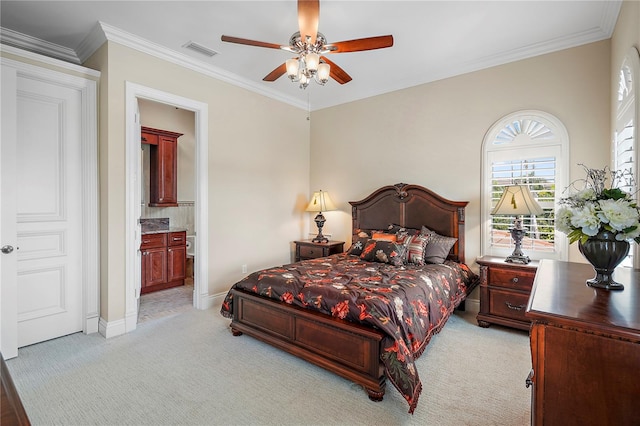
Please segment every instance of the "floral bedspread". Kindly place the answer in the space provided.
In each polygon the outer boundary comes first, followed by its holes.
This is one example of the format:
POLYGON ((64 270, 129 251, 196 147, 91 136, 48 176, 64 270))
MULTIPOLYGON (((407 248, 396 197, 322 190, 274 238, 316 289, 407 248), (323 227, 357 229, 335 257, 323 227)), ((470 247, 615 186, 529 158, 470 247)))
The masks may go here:
MULTIPOLYGON (((466 265, 448 261, 443 264, 430 264, 423 266, 406 265, 399 267, 383 263, 369 262, 343 253, 324 258, 313 259, 254 272, 232 287, 302 307, 311 309, 346 320, 375 327, 387 335, 382 341, 383 352, 381 356, 387 377, 408 402, 410 414, 415 410, 422 387, 414 362, 422 353, 433 335, 439 332, 457 305, 466 298, 477 282, 477 276, 466 265)), ((233 298, 230 291, 222 304, 221 315, 232 318, 233 298)))

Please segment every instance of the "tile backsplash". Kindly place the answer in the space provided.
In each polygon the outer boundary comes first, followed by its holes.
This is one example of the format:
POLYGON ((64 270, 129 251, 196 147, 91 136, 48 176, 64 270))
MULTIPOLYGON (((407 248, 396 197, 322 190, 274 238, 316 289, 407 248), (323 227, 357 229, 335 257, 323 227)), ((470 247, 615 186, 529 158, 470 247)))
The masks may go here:
POLYGON ((194 225, 195 209, 194 202, 190 201, 178 201, 178 207, 150 207, 147 205, 142 205, 142 218, 146 219, 149 218, 169 218, 169 223, 171 227, 176 227, 187 228, 187 235, 195 235, 195 230, 194 225))

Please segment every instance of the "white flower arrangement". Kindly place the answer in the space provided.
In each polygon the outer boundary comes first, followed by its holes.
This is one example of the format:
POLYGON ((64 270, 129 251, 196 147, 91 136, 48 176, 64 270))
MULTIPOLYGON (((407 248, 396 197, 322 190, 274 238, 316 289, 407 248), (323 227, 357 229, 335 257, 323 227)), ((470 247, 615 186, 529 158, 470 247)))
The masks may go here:
POLYGON ((623 241, 635 241, 640 244, 640 210, 632 195, 615 186, 620 183, 633 184, 633 178, 630 172, 611 171, 607 168, 601 169, 591 169, 581 164, 586 172, 586 179, 581 179, 574 182, 565 190, 573 189, 577 191, 573 194, 560 200, 561 206, 556 214, 556 229, 568 235, 571 244, 579 240, 584 244, 588 239, 603 231, 608 231, 615 235, 616 240, 623 241), (605 187, 608 176, 610 176, 612 184, 610 188, 605 187), (583 186, 581 190, 577 188, 583 186))

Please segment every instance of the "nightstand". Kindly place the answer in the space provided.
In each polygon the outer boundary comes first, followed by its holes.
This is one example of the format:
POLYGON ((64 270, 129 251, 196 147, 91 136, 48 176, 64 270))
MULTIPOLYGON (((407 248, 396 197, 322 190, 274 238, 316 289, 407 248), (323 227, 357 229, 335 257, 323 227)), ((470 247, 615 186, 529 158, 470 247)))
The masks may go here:
POLYGON ((324 243, 316 243, 309 240, 303 240, 301 241, 294 241, 296 246, 295 253, 295 261, 324 257, 344 252, 344 241, 331 241, 324 243))
POLYGON ((480 327, 489 327, 491 323, 507 326, 524 330, 529 330, 531 322, 525 317, 525 313, 538 265, 537 260, 525 265, 505 262, 504 258, 498 257, 485 256, 475 260, 480 266, 480 310, 477 316, 477 322, 480 327))

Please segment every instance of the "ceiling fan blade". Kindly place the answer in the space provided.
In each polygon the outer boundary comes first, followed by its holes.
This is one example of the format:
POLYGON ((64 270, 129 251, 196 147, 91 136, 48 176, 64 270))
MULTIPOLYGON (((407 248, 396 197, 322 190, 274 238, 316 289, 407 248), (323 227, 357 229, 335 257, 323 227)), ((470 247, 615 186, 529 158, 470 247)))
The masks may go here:
POLYGON ((300 35, 303 42, 306 40, 306 36, 310 36, 310 43, 315 44, 318 31, 319 11, 320 6, 319 4, 319 0, 298 0, 298 18, 300 35))
POLYGON ((347 74, 343 69, 333 62, 323 56, 321 59, 330 65, 330 76, 336 81, 341 84, 345 84, 352 80, 352 77, 347 74))
POLYGON ((326 48, 331 49, 328 53, 340 53, 362 51, 386 48, 393 46, 393 36, 391 35, 372 37, 332 43, 325 46, 326 48))
POLYGON ((247 45, 259 47, 278 49, 282 47, 281 45, 253 40, 235 37, 230 36, 222 35, 221 40, 227 42, 247 45))
POLYGON ((272 82, 276 80, 280 77, 286 73, 286 63, 283 63, 263 78, 263 81, 267 81, 272 82))

